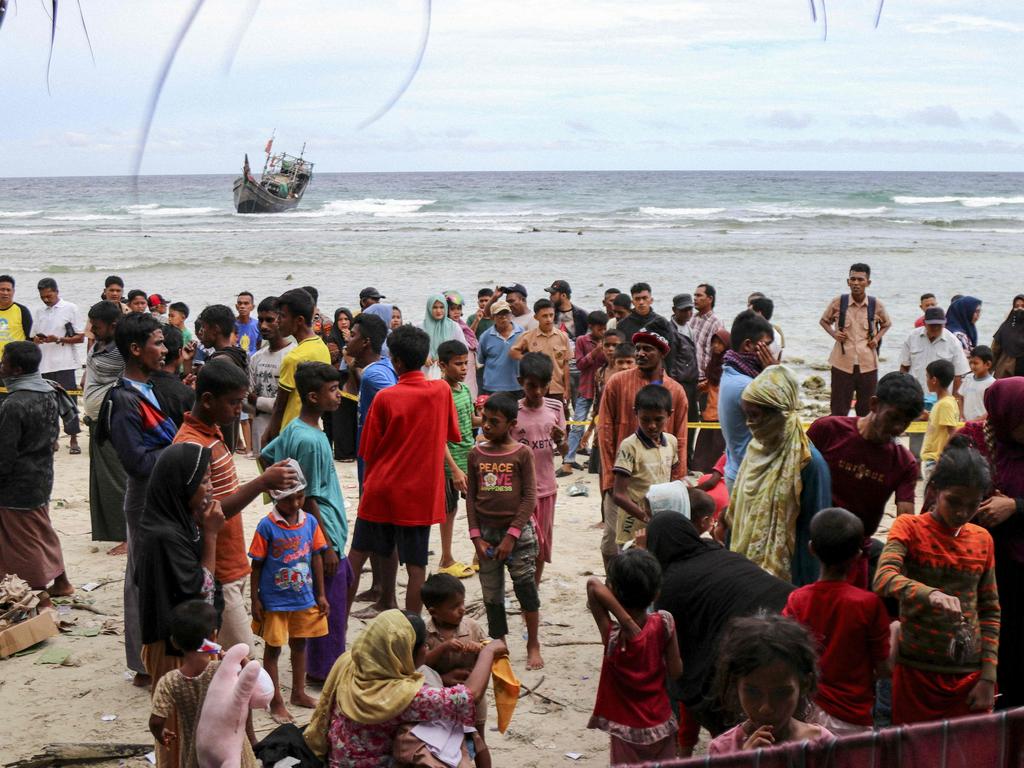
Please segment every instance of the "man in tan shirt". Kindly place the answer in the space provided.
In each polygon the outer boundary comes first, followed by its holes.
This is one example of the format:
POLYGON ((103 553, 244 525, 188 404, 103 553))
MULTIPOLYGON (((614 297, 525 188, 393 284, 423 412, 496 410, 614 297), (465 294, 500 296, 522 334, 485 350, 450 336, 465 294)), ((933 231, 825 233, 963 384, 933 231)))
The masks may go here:
POLYGON ((868 415, 870 398, 874 395, 877 384, 878 348, 882 338, 891 326, 891 322, 881 301, 867 295, 867 289, 870 285, 870 266, 858 262, 850 267, 847 283, 851 293, 836 297, 831 301, 819 323, 836 342, 829 358, 831 368, 831 414, 845 416, 849 414, 852 399, 856 396, 856 411, 858 416, 868 415))
POLYGON ((553 303, 547 299, 541 299, 534 303, 534 317, 538 324, 537 328, 525 332, 510 348, 509 355, 512 359, 519 360, 528 352, 540 352, 550 357, 555 367, 547 395, 554 399, 558 399, 565 403, 569 401, 570 385, 569 361, 571 356, 569 340, 567 334, 554 326, 555 311, 553 303))

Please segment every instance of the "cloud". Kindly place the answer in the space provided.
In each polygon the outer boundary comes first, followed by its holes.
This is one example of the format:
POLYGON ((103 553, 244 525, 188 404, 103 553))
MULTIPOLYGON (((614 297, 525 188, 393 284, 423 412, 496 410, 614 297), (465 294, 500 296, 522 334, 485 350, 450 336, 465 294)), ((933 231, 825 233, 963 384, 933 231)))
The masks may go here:
POLYGON ((910 113, 909 118, 911 122, 932 127, 963 128, 964 122, 956 110, 947 105, 935 105, 910 113))
POLYGON ((800 130, 809 126, 813 121, 813 117, 806 113, 798 113, 788 109, 786 110, 774 110, 760 121, 766 126, 788 130, 800 130))
POLYGON ((979 16, 961 15, 940 15, 935 19, 922 24, 912 24, 907 27, 909 31, 921 34, 952 34, 974 32, 1024 32, 1024 25, 1006 21, 979 16))
POLYGON ((591 134, 596 133, 597 129, 591 124, 585 121, 575 120, 571 119, 565 121, 565 125, 574 132, 578 133, 591 134))
POLYGON ((1017 123, 1010 117, 1001 111, 994 111, 988 117, 981 121, 985 126, 998 131, 1017 134, 1021 133, 1021 129, 1017 123))

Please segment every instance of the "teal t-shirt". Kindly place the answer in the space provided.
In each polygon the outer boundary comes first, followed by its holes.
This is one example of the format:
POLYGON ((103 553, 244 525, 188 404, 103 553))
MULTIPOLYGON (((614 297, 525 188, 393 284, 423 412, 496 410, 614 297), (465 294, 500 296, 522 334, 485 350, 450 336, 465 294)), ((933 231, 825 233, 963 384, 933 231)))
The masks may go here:
MULTIPOLYGON (((458 442, 447 442, 448 448, 456 464, 463 472, 467 471, 468 455, 475 442, 472 423, 473 407, 472 395, 467 385, 460 383, 457 388, 452 390, 453 397, 457 413, 459 427, 462 440, 458 442)), ((445 467, 446 478, 452 476, 446 462, 445 467)))
POLYGON ((262 449, 262 453, 275 463, 288 458, 294 458, 299 464, 307 482, 305 494, 314 498, 319 506, 324 531, 337 554, 344 559, 348 529, 344 501, 334 463, 331 447, 323 431, 309 425, 297 418, 292 420, 279 436, 262 449))

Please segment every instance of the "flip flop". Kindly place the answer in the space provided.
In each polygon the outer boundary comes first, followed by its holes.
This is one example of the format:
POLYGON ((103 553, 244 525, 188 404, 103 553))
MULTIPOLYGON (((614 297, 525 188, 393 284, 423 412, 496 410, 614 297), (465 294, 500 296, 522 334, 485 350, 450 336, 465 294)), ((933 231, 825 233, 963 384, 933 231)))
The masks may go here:
POLYGON ((81 447, 76 445, 69 448, 69 453, 72 455, 80 455, 82 452, 81 447))
POLYGON ((471 578, 475 572, 472 567, 457 561, 450 566, 438 569, 438 573, 441 573, 453 576, 460 579, 471 578))

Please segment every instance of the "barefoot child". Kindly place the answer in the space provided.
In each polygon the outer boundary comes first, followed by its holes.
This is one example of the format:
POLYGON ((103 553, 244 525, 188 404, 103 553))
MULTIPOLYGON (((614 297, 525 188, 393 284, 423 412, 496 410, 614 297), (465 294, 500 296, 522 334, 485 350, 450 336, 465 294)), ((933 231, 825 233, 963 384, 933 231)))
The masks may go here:
POLYGON ((516 424, 511 433, 512 439, 530 448, 533 453, 536 484, 536 505, 531 519, 538 542, 538 555, 536 561, 535 580, 539 587, 545 563, 550 563, 553 545, 553 521, 557 496, 557 486, 554 458, 556 454, 565 455, 567 448, 564 410, 559 402, 546 396, 554 370, 553 362, 545 353, 529 352, 521 358, 518 381, 525 397, 520 400, 516 424))
POLYGON ((936 495, 931 509, 920 515, 902 515, 895 519, 880 559, 873 587, 878 594, 900 599, 900 626, 893 682, 893 725, 957 717, 993 709, 1001 611, 996 587, 993 537, 983 528, 970 523, 991 486, 989 465, 965 437, 955 437, 948 443, 929 480, 928 491, 936 495))
POLYGON ((595 709, 587 727, 607 731, 610 737, 610 761, 612 765, 674 759, 676 723, 665 687, 666 674, 673 681, 682 675, 682 666, 673 617, 668 611, 647 612, 661 586, 661 569, 656 559, 646 550, 633 548, 611 562, 608 575, 609 588, 598 577, 591 577, 587 584, 588 606, 595 619, 605 648, 595 709))
POLYGON ((781 743, 832 738, 833 734, 823 727, 805 722, 817 682, 816 657, 813 641, 808 632, 798 622, 776 615, 738 619, 731 622, 720 646, 715 685, 718 696, 726 706, 745 718, 740 724, 716 737, 709 745, 708 755, 714 756, 770 747, 781 743))
POLYGON ((271 493, 276 505, 259 523, 254 534, 249 554, 253 561, 251 578, 253 629, 266 643, 263 663, 275 686, 275 693, 270 705, 271 714, 277 722, 291 722, 293 718, 285 707, 279 683, 278 661, 282 647, 287 643, 291 651, 292 684, 291 705, 314 709, 317 701, 305 693, 306 657, 306 638, 323 637, 328 633, 327 621, 329 606, 324 594, 323 553, 330 547, 315 517, 304 512, 306 482, 299 472, 299 483, 291 488, 271 493))
MULTIPOLYGON (((181 666, 164 674, 157 683, 153 692, 149 729, 159 744, 169 749, 177 741, 178 764, 169 768, 197 768, 198 764, 194 740, 196 727, 210 683, 220 663, 216 658, 221 646, 216 644, 218 618, 214 606, 203 600, 189 600, 178 605, 171 611, 171 642, 184 657, 181 666)), ((246 728, 249 738, 242 740, 241 768, 254 768, 258 765, 252 749, 254 738, 250 719, 246 728)))
POLYGON ((467 515, 470 535, 479 556, 479 575, 491 638, 504 640, 508 630, 505 608, 504 569, 508 569, 527 627, 527 668, 532 670, 544 667, 539 641, 539 616, 540 600, 534 576, 538 547, 531 518, 535 506, 536 490, 532 451, 510 438, 518 416, 518 403, 511 394, 497 392, 484 403, 482 431, 485 441, 474 446, 468 460, 467 515))

